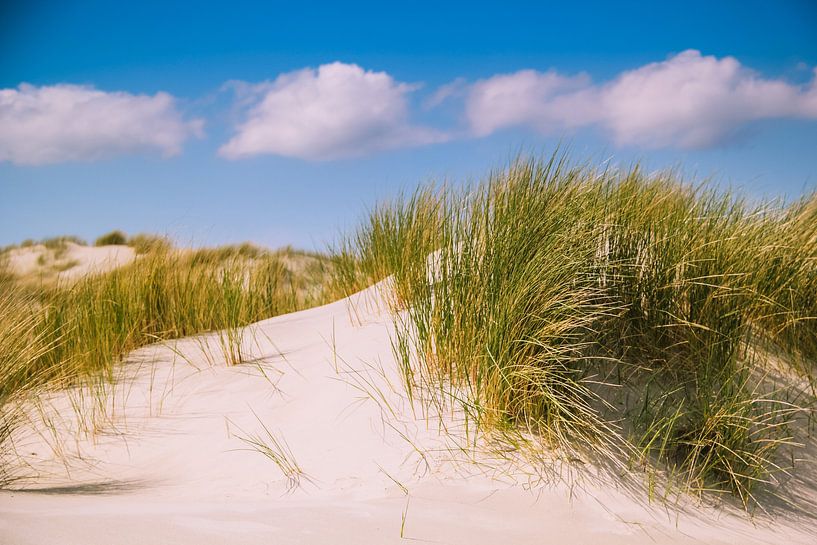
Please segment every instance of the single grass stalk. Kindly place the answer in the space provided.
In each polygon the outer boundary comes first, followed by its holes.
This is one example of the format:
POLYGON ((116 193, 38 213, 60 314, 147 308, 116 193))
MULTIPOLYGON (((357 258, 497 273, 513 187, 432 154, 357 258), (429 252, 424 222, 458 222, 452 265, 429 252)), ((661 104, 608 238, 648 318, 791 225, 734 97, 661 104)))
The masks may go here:
POLYGON ((300 486, 302 479, 313 482, 298 464, 285 438, 275 436, 263 422, 254 411, 252 411, 262 428, 264 433, 249 434, 236 425, 232 424, 244 434, 235 436, 252 448, 250 449, 262 454, 274 462, 287 480, 287 490, 291 492, 300 486))

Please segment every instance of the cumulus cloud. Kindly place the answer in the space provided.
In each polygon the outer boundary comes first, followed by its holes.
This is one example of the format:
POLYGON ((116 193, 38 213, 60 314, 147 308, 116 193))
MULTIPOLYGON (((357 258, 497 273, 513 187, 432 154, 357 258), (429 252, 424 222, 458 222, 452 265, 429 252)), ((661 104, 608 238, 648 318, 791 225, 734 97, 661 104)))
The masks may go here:
POLYGON ((176 108, 174 97, 162 92, 152 95, 135 95, 123 92, 104 92, 91 87, 65 84, 38 87, 24 84, 15 89, 0 89, 0 160, 22 165, 38 165, 58 162, 95 160, 120 154, 145 151, 158 152, 167 157, 180 153, 183 144, 189 136, 201 136, 203 121, 196 119, 186 120, 176 108))
POLYGON ((542 73, 531 70, 524 70, 511 74, 494 76, 486 80, 475 83, 468 95, 466 103, 466 114, 475 135, 484 136, 506 126, 529 124, 544 132, 583 124, 594 117, 594 113, 585 109, 592 102, 580 99, 591 81, 587 75, 563 76, 553 71, 542 73))
POLYGON ((565 76, 552 71, 544 73, 528 70, 493 77, 472 84, 466 98, 466 116, 473 135, 483 136, 505 127, 525 125, 545 133, 553 133, 585 126, 597 126, 608 132, 618 145, 638 145, 646 147, 667 147, 698 148, 721 144, 751 121, 775 118, 796 118, 817 119, 817 73, 808 86, 794 85, 781 80, 763 78, 731 57, 720 59, 690 49, 662 62, 652 63, 621 74, 605 84, 593 84, 586 75, 565 76))
POLYGON ((336 62, 313 69, 309 68, 280 75, 276 80, 248 88, 243 85, 238 104, 243 105, 243 119, 236 128, 236 134, 218 151, 222 156, 233 159, 262 154, 271 154, 317 160, 356 156, 382 150, 423 145, 446 140, 446 135, 434 129, 413 125, 409 122, 407 95, 414 90, 413 86, 395 81, 388 73, 367 71, 356 65, 336 62), (254 95, 254 100, 246 100, 254 95))

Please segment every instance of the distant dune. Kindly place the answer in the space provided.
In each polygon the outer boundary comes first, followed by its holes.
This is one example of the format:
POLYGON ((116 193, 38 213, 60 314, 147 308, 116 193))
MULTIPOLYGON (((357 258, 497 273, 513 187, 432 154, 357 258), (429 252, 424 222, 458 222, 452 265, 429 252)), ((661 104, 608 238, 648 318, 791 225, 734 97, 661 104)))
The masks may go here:
POLYGON ((89 246, 80 245, 73 242, 65 242, 63 246, 56 248, 49 248, 42 244, 13 249, 7 252, 9 269, 18 276, 54 277, 64 280, 74 280, 89 274, 100 273, 108 271, 129 263, 137 257, 134 248, 123 245, 89 246))

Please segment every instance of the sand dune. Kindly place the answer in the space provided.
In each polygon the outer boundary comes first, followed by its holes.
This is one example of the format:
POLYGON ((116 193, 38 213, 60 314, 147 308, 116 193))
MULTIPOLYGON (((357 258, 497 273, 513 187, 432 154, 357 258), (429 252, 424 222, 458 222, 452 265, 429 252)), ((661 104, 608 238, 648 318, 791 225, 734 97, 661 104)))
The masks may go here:
POLYGON ((501 460, 468 443, 456 414, 434 415, 407 401, 391 349, 392 319, 375 286, 351 298, 321 307, 262 321, 244 330, 245 364, 229 367, 220 356, 217 333, 139 350, 121 368, 119 381, 100 397, 80 389, 54 395, 29 411, 31 422, 16 435, 21 490, 0 492, 0 543, 19 545, 39 543, 83 544, 352 543, 398 543, 407 540, 432 543, 629 543, 815 543, 817 528, 814 518, 768 520, 702 505, 690 499, 679 507, 647 502, 643 491, 630 491, 592 473, 556 476, 521 461, 501 460), (251 446, 254 437, 270 446, 270 458, 251 446), (85 407, 78 419, 75 407, 85 407))
POLYGON ((126 264, 135 259, 136 253, 132 247, 122 245, 92 246, 79 245, 69 241, 64 243, 61 249, 55 249, 49 248, 41 244, 9 250, 7 259, 10 270, 15 274, 22 277, 55 275, 62 280, 75 280, 88 275, 109 271, 126 264))

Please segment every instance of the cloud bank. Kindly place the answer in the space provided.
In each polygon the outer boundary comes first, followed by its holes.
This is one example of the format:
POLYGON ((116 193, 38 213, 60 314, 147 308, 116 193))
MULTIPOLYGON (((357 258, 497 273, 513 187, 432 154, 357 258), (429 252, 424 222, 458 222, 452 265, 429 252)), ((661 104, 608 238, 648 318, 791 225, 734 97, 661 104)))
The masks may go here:
MULTIPOLYGON (((617 145, 650 148, 703 148, 723 145, 751 123, 766 119, 817 119, 817 69, 809 84, 797 85, 781 79, 765 78, 730 57, 717 58, 690 49, 665 60, 625 71, 610 80, 596 84, 588 74, 563 74, 556 71, 524 70, 472 82, 459 78, 428 93, 420 110, 445 120, 436 110, 445 102, 462 115, 463 123, 441 130, 413 122, 409 99, 418 86, 399 82, 386 72, 369 71, 357 65, 337 62, 281 74, 276 79, 258 84, 228 82, 235 93, 233 107, 238 114, 231 138, 217 150, 224 158, 235 159, 268 154, 312 160, 329 160, 442 142, 457 138, 481 138, 510 127, 528 127, 543 134, 562 135, 585 127, 599 131, 617 145)), ((18 88, 0 90, 0 160, 20 165, 38 165, 70 161, 88 161, 141 151, 176 156, 190 137, 202 135, 203 120, 184 118, 170 94, 138 95, 125 92, 104 92, 88 86, 65 84, 38 87, 22 83, 18 88)))
POLYGON ((582 127, 595 126, 609 134, 617 145, 631 145, 649 148, 665 147, 700 148, 722 144, 748 123, 762 119, 783 118, 817 119, 817 73, 808 86, 793 85, 781 80, 763 78, 731 57, 718 59, 693 50, 687 50, 662 62, 652 63, 623 73, 606 84, 593 84, 587 75, 567 76, 552 72, 521 71, 511 74, 499 75, 471 84, 465 100, 465 113, 472 135, 485 136, 506 127, 527 126, 545 134, 554 134, 582 127))
POLYGON ((235 134, 218 152, 229 160, 264 154, 271 154, 313 160, 322 160, 356 156, 391 149, 416 146, 444 141, 447 135, 431 128, 413 125, 409 121, 407 94, 414 90, 414 86, 397 82, 387 73, 367 71, 356 65, 336 62, 313 69, 308 68, 280 75, 274 81, 243 88, 245 96, 240 97, 239 104, 243 111, 243 120, 237 125, 235 134), (247 91, 256 99, 247 100, 247 91))
POLYGON ((164 156, 171 156, 180 153, 184 142, 190 137, 201 135, 203 121, 197 119, 185 120, 176 108, 174 97, 161 92, 152 96, 131 94, 123 92, 104 92, 91 87, 65 84, 37 87, 22 83, 17 89, 0 89, 0 161, 7 161, 20 165, 38 165, 70 161, 89 161, 132 152, 158 152, 164 156))

